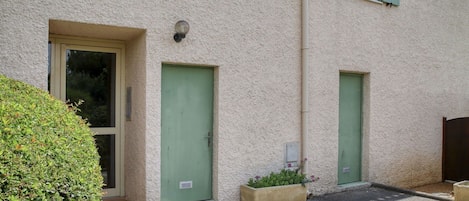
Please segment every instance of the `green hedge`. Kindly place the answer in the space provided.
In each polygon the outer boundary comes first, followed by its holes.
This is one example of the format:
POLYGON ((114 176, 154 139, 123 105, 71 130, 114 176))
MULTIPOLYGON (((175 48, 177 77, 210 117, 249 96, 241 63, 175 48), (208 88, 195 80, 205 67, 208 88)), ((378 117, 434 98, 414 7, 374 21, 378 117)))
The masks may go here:
POLYGON ((0 198, 4 200, 101 200, 103 181, 99 164, 99 158, 92 132, 85 121, 76 115, 73 108, 54 98, 46 92, 21 82, 10 79, 0 74, 0 198))

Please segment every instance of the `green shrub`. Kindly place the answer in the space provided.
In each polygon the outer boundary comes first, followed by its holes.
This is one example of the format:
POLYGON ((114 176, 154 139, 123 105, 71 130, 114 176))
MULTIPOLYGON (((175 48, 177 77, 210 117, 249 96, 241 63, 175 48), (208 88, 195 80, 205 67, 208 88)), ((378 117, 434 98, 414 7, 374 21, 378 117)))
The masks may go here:
POLYGON ((255 188, 259 188, 275 186, 289 185, 296 184, 303 184, 309 182, 307 179, 305 174, 301 174, 296 172, 297 171, 282 169, 280 172, 276 173, 273 172, 269 175, 261 177, 257 176, 256 178, 250 178, 248 182, 248 186, 255 188))
POLYGON ((99 157, 95 144, 92 132, 85 121, 75 114, 75 109, 54 98, 46 92, 21 82, 9 79, 0 74, 0 198, 7 200, 100 200, 102 195, 102 187, 103 181, 99 164, 99 157))
POLYGON ((254 188, 260 188, 285 185, 302 184, 303 186, 307 183, 319 181, 319 177, 312 175, 308 178, 307 175, 300 172, 303 169, 307 159, 301 160, 299 167, 294 170, 290 169, 283 169, 279 172, 276 173, 272 172, 268 175, 263 177, 257 176, 253 178, 250 178, 247 185, 254 188))

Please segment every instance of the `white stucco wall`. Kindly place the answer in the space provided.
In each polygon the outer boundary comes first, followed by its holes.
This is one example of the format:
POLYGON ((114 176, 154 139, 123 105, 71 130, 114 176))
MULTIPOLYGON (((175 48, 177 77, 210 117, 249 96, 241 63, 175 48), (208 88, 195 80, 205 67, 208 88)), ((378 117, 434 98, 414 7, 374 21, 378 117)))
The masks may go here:
MULTIPOLYGON (((164 15, 162 22, 157 29, 161 32, 146 41, 152 41, 157 48, 154 54, 159 61, 195 64, 204 64, 217 66, 217 107, 215 124, 218 125, 216 136, 217 144, 215 148, 215 183, 214 200, 239 200, 239 185, 247 182, 248 178, 278 170, 283 166, 284 142, 299 141, 300 68, 299 70, 300 54, 299 48, 300 40, 300 2, 276 1, 245 1, 241 2, 231 1, 216 2, 210 1, 175 1, 168 2, 164 1, 162 6, 172 10, 164 15), (186 19, 192 26, 187 38, 178 45, 172 39, 174 23, 180 19, 186 19)), ((159 122, 160 93, 151 93, 148 103, 154 105, 149 113, 156 114, 154 121, 159 122)), ((160 65, 148 69, 147 76, 159 84, 160 65)), ((146 143, 159 144, 159 127, 155 127, 154 131, 146 143)), ((151 190, 147 190, 149 197, 158 195, 158 185, 154 183, 148 185, 151 190)), ((152 161, 159 161, 159 147, 151 151, 152 161)), ((152 123, 151 127, 158 126, 152 123)))
MULTIPOLYGON (((30 1, 26 3, 10 0, 3 0, 0 5, 0 73, 35 85, 43 89, 47 88, 47 43, 51 22, 68 21, 93 24, 89 30, 75 24, 70 27, 66 23, 59 26, 56 34, 74 34, 85 37, 126 40, 126 87, 132 87, 132 121, 126 122, 125 171, 126 194, 129 200, 160 200, 160 87, 162 62, 216 66, 216 80, 214 170, 214 199, 222 201, 239 200, 239 185, 247 182, 248 178, 279 170, 283 165, 285 143, 300 140, 300 21, 301 1, 188 1, 85 1, 30 1), (172 41, 174 23, 181 19, 187 20, 192 28, 185 39, 180 44, 172 41)), ((469 4, 462 0, 447 2, 418 0, 401 2, 401 6, 391 8, 361 0, 345 1, 311 1, 309 25, 310 86, 309 139, 309 172, 322 178, 312 186, 316 194, 337 191, 339 71, 365 72, 363 180, 407 187, 439 181, 441 177, 441 117, 469 116, 469 78, 469 58, 469 4)))
POLYGON ((145 150, 147 145, 145 141, 146 139, 146 106, 146 99, 140 97, 145 97, 146 91, 146 81, 145 77, 146 69, 146 35, 143 33, 137 37, 129 41, 126 46, 126 92, 130 87, 131 95, 130 121, 128 118, 125 123, 125 146, 124 153, 125 161, 124 168, 125 174, 124 178, 125 180, 124 184, 126 197, 130 200, 146 200, 146 157, 145 150))
POLYGON ((132 121, 126 123, 126 174, 125 178, 126 190, 129 200, 158 200, 160 193, 160 81, 161 63, 168 62, 217 66, 217 85, 216 138, 218 142, 214 153, 217 159, 214 163, 214 197, 218 200, 239 200, 239 185, 246 182, 248 178, 280 169, 283 165, 285 142, 299 141, 299 83, 300 2, 268 1, 258 2, 168 1, 101 1, 97 2, 79 1, 53 1, 49 2, 33 1, 26 3, 14 1, 1 1, 1 52, 0 69, 2 73, 45 89, 47 85, 47 43, 51 19, 54 26, 51 30, 54 34, 70 34, 85 37, 126 40, 126 86, 131 86, 133 94, 132 121), (172 39, 174 23, 181 18, 186 20, 192 25, 188 36, 180 43, 175 43, 172 39), (128 29, 114 28, 106 26, 135 28, 145 30, 145 35, 128 34, 128 29), (66 21, 102 25, 97 27, 62 23, 66 21), (142 57, 141 61, 134 57, 142 57))
POLYGON ((451 118, 469 115, 468 67, 469 39, 468 3, 464 1, 401 1, 401 6, 392 8, 365 1, 316 1, 310 5, 311 65, 310 81, 311 115, 310 131, 311 137, 310 156, 314 158, 311 163, 314 173, 323 177, 315 186, 315 190, 321 193, 339 190, 334 186, 337 182, 339 71, 348 71, 365 73, 364 142, 363 147, 364 171, 363 175, 364 180, 403 187, 415 186, 441 181, 441 157, 442 117, 447 116, 451 118))

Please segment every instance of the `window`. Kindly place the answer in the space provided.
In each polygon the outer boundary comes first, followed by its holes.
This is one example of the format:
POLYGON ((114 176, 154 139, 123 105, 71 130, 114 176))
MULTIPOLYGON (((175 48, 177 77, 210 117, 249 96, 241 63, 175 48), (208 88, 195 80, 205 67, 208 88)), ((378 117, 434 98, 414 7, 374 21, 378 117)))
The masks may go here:
POLYGON ((123 164, 122 141, 123 125, 122 121, 123 109, 122 105, 123 83, 123 52, 124 45, 118 42, 91 41, 65 37, 64 38, 52 36, 49 45, 49 65, 48 88, 51 94, 64 101, 75 103, 80 103, 79 107, 80 111, 76 113, 81 116, 91 124, 91 128, 96 134, 95 138, 100 156, 100 162, 106 195, 104 196, 123 196, 123 164))

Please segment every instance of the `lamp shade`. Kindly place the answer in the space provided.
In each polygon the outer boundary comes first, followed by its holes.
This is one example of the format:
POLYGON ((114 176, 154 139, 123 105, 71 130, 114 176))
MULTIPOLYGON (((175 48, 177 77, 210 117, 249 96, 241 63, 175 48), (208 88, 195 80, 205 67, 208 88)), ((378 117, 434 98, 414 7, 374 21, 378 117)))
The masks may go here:
POLYGON ((184 35, 188 33, 190 26, 189 28, 189 23, 183 20, 178 21, 175 25, 175 32, 178 34, 182 34, 184 35))

